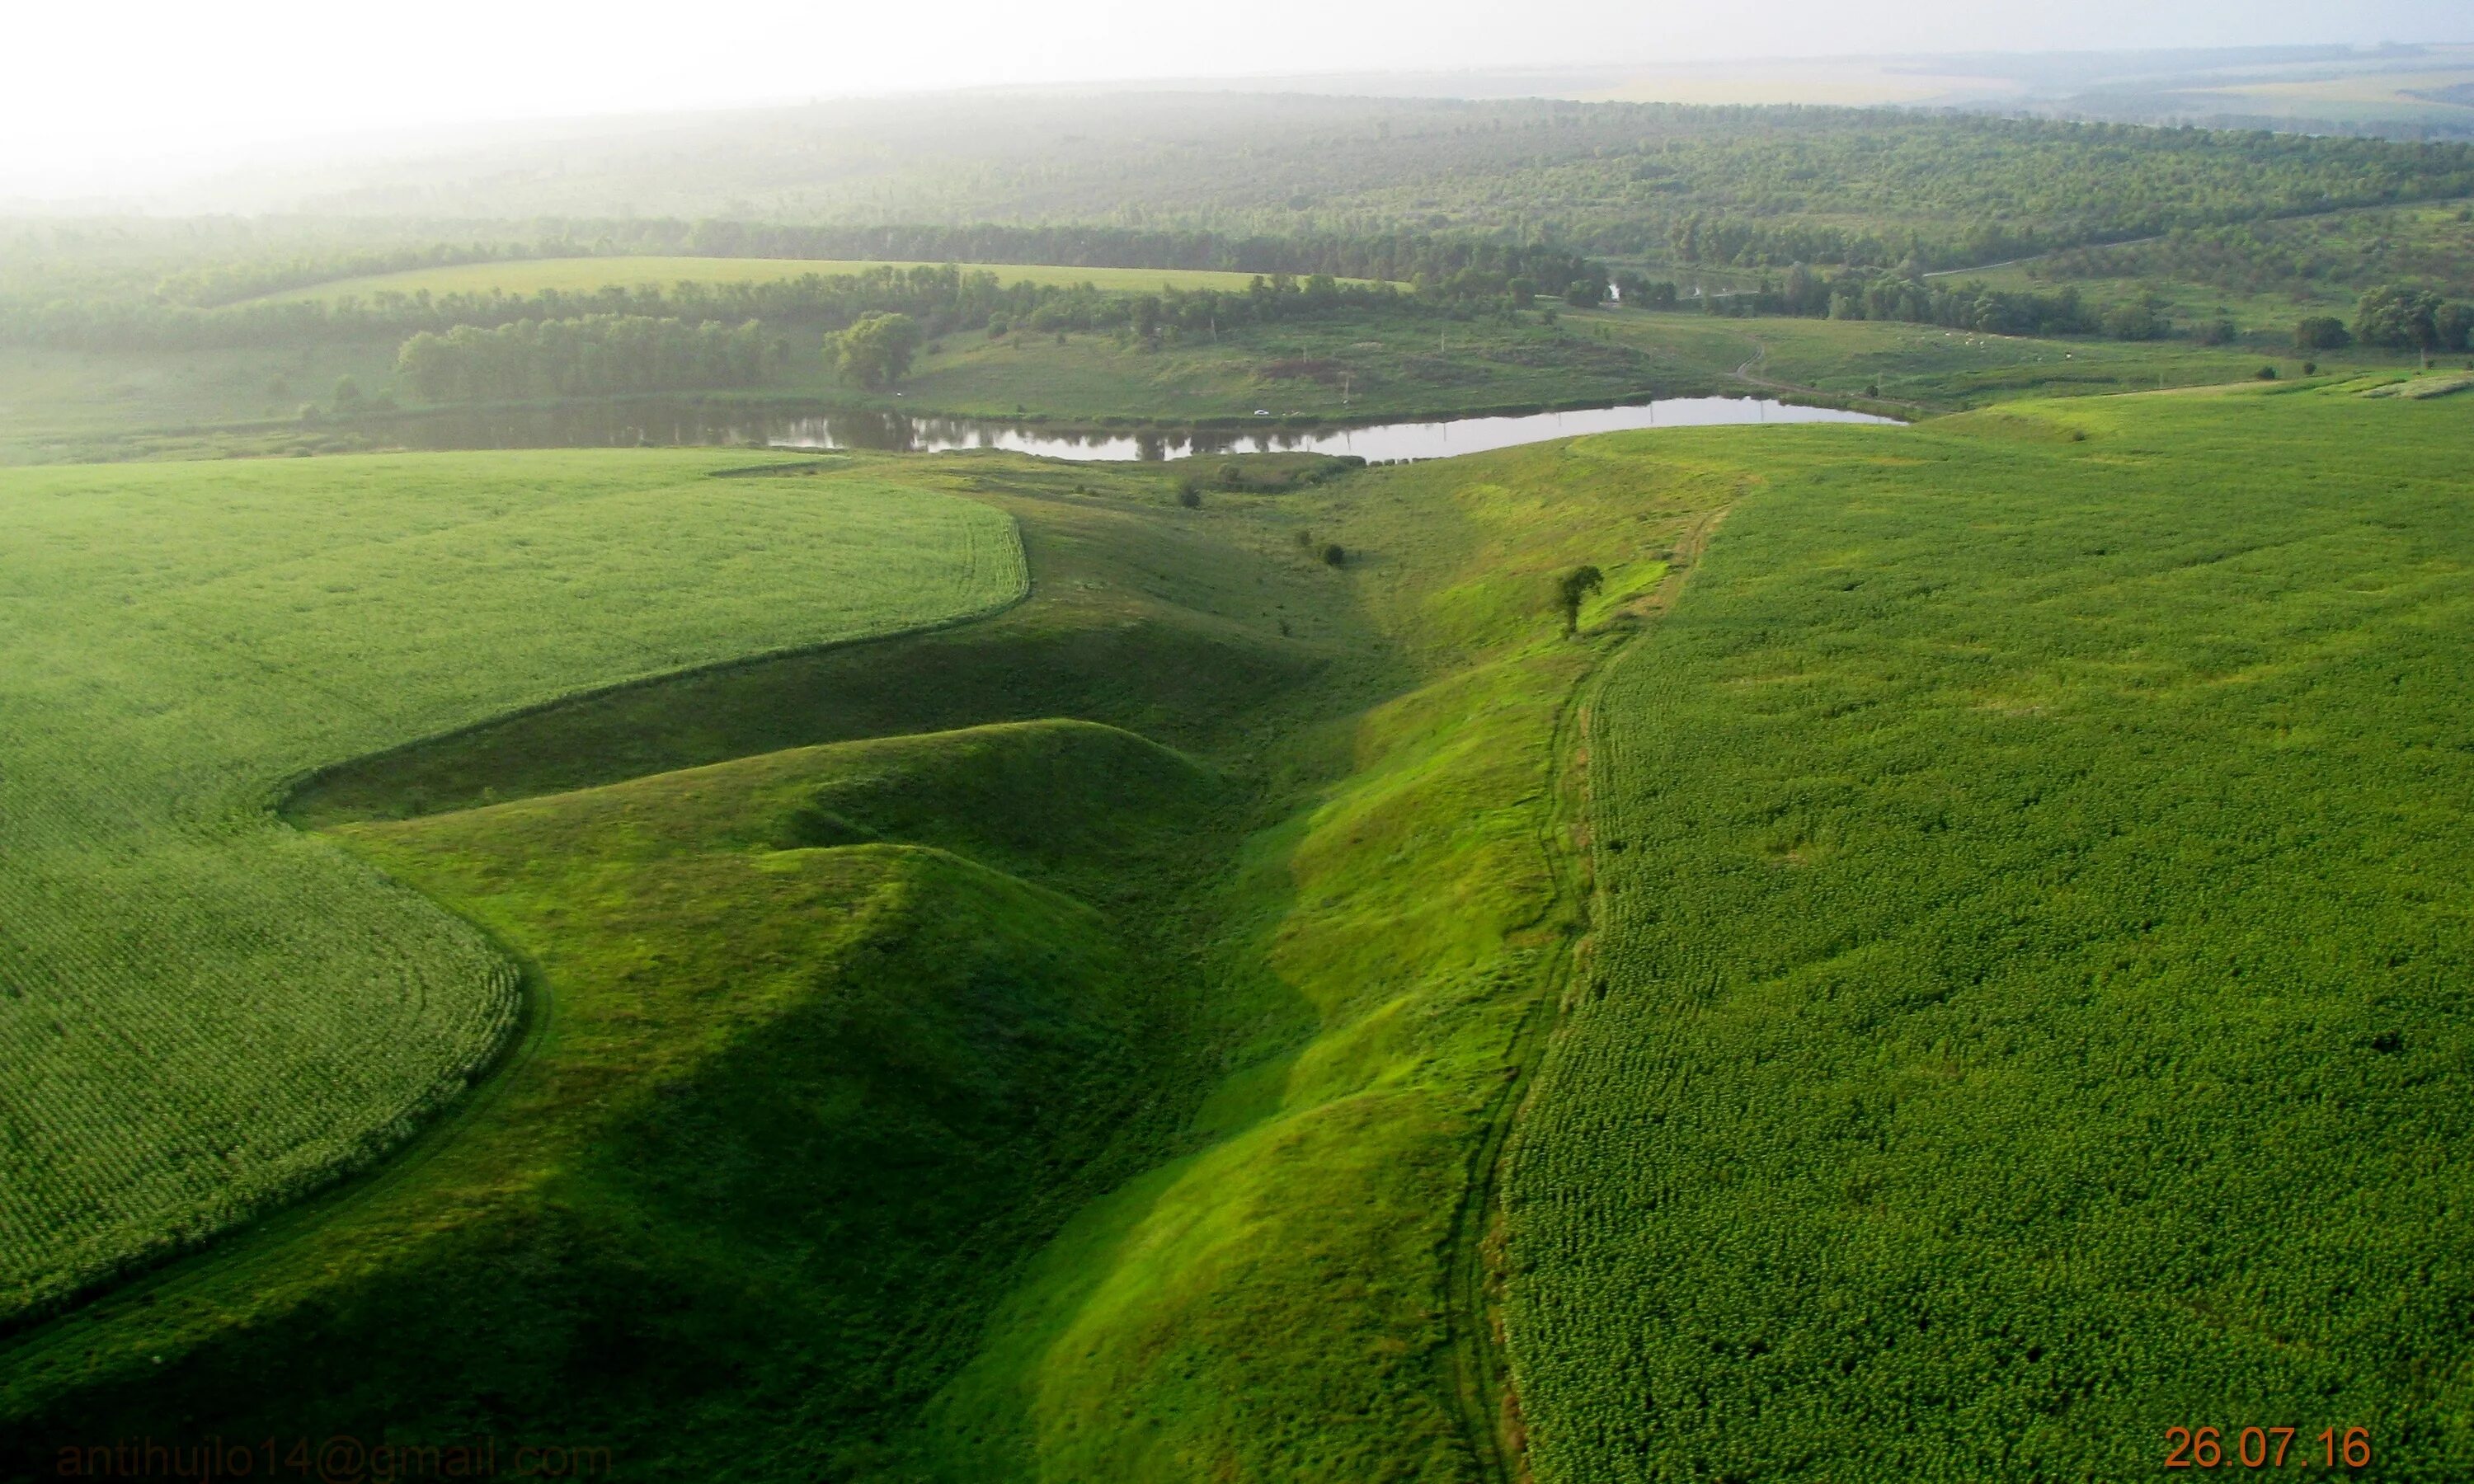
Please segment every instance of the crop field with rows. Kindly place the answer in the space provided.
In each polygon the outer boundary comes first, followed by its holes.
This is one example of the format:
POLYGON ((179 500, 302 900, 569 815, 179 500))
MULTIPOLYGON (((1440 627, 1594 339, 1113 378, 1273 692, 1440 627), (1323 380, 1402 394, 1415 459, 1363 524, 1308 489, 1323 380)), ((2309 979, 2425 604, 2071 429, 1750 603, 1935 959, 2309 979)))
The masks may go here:
POLYGON ((520 1014, 514 967, 474 930, 324 842, 279 825, 268 811, 288 783, 318 768, 594 687, 756 654, 913 628, 1004 606, 1024 592, 1027 568, 1009 517, 983 506, 877 480, 863 464, 826 478, 709 478, 747 455, 626 451, 72 467, 0 476, 0 1323, 52 1304, 139 1260, 187 1245, 382 1152, 490 1062, 520 1014))
POLYGON ((2322 1429, 2368 1426, 2380 1478, 2462 1479, 2474 1465, 2474 1348, 2462 1216, 2474 1186, 2474 1122, 2461 1082, 2474 1056, 2474 528, 2466 481, 2474 401, 2371 399, 2325 387, 2017 405, 1913 429, 1890 446, 1783 444, 1670 616, 1612 664, 1591 722, 1596 946, 1517 1138, 1509 1178, 1511 1343, 1540 1484, 1689 1478, 2131 1478, 2165 1464, 2170 1427, 2218 1429, 2290 1426, 2317 1468, 2322 1429))

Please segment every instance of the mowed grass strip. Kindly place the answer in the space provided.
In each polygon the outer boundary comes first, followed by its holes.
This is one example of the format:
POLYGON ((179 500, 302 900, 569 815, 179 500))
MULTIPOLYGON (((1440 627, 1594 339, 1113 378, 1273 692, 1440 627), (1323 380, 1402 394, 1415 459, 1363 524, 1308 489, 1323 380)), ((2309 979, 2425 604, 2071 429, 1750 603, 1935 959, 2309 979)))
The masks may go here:
MULTIPOLYGON (((676 256, 595 256, 505 260, 419 269, 346 279, 264 297, 253 302, 369 300, 383 293, 487 296, 495 292, 520 298, 551 290, 566 294, 591 294, 606 289, 665 289, 683 283, 730 285, 792 281, 811 275, 832 276, 855 275, 882 267, 900 271, 938 265, 909 261, 676 256)), ((992 273, 1007 284, 1022 282, 1067 287, 1087 283, 1104 291, 1156 292, 1165 284, 1183 290, 1244 291, 1255 275, 1239 272, 1036 265, 965 264, 964 271, 992 273)))
POLYGON ((266 810, 284 781, 334 762, 597 686, 758 653, 902 630, 1004 606, 1023 592, 1026 567, 1008 517, 969 502, 861 479, 709 479, 746 454, 622 453, 406 456, 305 462, 62 468, 0 477, 0 1321, 53 1301, 147 1256, 189 1243, 383 1150, 489 1061, 518 1011, 512 969, 476 933, 329 846, 275 824, 266 810))
POLYGON ((2474 1064, 2474 703, 2466 656, 2474 616, 2464 468, 2474 405, 2358 399, 2332 388, 2025 404, 1913 429, 1879 453, 1781 441, 1671 615, 1612 666, 1592 730, 1598 952, 1517 1136, 1511 1179, 1511 1341, 1540 1484, 1687 1478, 2133 1478, 2165 1463, 2168 1427, 2292 1428, 2367 1427, 2382 1478, 2457 1479, 2474 1466, 2465 1205, 2474 1187, 2465 1068, 2474 1064))

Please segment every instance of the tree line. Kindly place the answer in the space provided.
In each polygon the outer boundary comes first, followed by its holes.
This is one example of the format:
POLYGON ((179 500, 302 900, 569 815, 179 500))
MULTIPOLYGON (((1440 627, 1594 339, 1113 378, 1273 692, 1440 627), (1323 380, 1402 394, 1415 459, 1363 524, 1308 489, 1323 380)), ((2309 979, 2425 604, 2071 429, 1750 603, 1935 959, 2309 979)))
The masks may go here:
POLYGON ((2360 299, 2352 325, 2334 316, 2306 317, 2296 323, 2294 347, 2304 350, 2339 348, 2354 343, 2401 350, 2462 352, 2474 347, 2474 303, 2447 300, 2433 290, 2410 284, 2390 284, 2369 290, 2360 299))
POLYGON ((934 334, 1001 323, 1037 329, 1109 329, 1148 315, 1198 329, 1376 310, 1464 314, 1563 291, 1576 277, 1603 283, 1605 271, 1569 252, 1533 251, 1480 258, 1445 278, 1428 277, 1409 292, 1386 282, 1344 281, 1328 274, 1258 275, 1245 291, 1176 291, 1147 297, 1075 285, 1006 281, 992 272, 955 265, 879 266, 849 274, 811 274, 766 282, 614 286, 589 291, 545 289, 531 294, 393 292, 323 300, 265 300, 209 308, 160 303, 102 300, 33 305, 0 303, 0 342, 89 349, 184 349, 344 340, 603 316, 704 323, 752 321, 838 330, 869 313, 910 314, 934 334))
POLYGON ((789 354, 788 343, 754 321, 732 324, 623 315, 591 315, 568 320, 523 320, 490 328, 460 324, 442 334, 423 330, 400 347, 397 373, 417 397, 433 402, 533 399, 757 384, 777 375, 789 354))
MULTIPOLYGON (((1981 332, 2025 336, 2110 334, 2122 339, 2160 339, 2169 328, 2152 311, 2140 306, 2135 316, 2098 310, 2070 286, 2051 294, 1993 290, 1974 281, 1945 286, 1913 274, 1856 269, 1827 272, 1797 263, 1783 275, 1765 275, 1754 290, 1706 295, 1697 302, 1710 314, 1736 319, 1765 315, 1914 323, 1981 332)), ((1646 301, 1681 304, 1673 284, 1635 282, 1646 301)))

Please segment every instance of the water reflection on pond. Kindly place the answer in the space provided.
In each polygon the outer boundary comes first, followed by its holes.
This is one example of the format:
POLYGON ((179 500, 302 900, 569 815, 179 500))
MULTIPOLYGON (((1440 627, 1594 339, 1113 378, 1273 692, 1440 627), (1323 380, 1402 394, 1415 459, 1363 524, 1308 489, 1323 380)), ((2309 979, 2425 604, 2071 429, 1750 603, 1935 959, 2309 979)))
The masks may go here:
POLYGON ((1469 417, 1342 427, 1262 426, 1228 429, 1078 432, 1000 419, 859 412, 820 412, 688 402, 633 403, 525 409, 460 411, 397 420, 387 431, 409 446, 426 449, 709 444, 931 452, 990 447, 1075 460, 1158 460, 1233 452, 1309 451, 1384 460, 1447 457, 1587 433, 1738 423, 1890 422, 1896 419, 1761 398, 1697 397, 1665 399, 1626 406, 1494 417, 1469 417))

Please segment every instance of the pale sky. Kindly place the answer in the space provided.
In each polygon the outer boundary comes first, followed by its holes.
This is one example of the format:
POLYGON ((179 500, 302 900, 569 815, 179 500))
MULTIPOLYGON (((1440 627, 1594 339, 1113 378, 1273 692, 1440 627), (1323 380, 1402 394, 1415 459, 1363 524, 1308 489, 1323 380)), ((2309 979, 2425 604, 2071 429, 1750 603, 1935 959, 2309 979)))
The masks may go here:
POLYGON ((338 135, 446 123, 760 104, 831 95, 998 84, 1933 52, 2118 49, 2319 42, 2474 41, 2474 0, 1906 0, 1881 7, 1832 0, 1261 0, 1243 6, 1128 0, 935 0, 923 4, 795 3, 791 0, 428 0, 420 6, 338 4, 335 0, 0 0, 0 193, 99 193, 178 178, 274 142, 335 145, 338 135))

